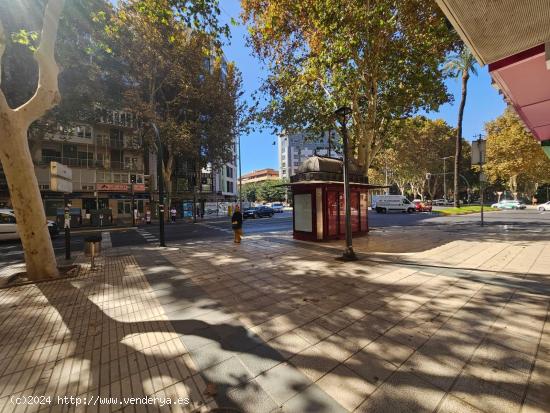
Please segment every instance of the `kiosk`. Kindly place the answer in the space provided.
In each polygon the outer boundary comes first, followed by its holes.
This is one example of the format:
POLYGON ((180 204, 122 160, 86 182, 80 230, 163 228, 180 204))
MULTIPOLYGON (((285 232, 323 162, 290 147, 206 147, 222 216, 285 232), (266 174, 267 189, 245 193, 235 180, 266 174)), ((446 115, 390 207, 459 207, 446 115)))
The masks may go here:
MULTIPOLYGON (((297 174, 291 177, 290 187, 292 192, 293 206, 293 237, 300 240, 313 241, 321 241, 345 238, 345 216, 344 189, 342 169, 342 160, 328 157, 313 156, 305 160, 299 168, 297 174)), ((368 183, 368 178, 362 175, 359 167, 350 164, 351 215, 352 232, 354 236, 363 235, 368 232, 368 218, 369 190, 387 188, 382 185, 372 185, 368 183)))

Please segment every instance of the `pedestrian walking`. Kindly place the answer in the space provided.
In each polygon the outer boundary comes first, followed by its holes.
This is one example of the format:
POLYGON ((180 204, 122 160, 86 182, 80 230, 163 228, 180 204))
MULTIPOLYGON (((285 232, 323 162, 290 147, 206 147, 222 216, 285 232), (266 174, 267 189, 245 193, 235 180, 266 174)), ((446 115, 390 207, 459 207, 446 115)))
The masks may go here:
POLYGON ((231 221, 232 221, 232 226, 234 233, 234 242, 237 243, 241 243, 241 239, 243 234, 242 229, 243 220, 243 216, 238 205, 235 208, 235 212, 233 213, 231 221))
POLYGON ((151 224, 151 211, 149 207, 148 207, 146 211, 146 222, 147 224, 151 224))
POLYGON ((175 207, 173 206, 170 211, 172 223, 176 223, 176 219, 177 211, 175 207))

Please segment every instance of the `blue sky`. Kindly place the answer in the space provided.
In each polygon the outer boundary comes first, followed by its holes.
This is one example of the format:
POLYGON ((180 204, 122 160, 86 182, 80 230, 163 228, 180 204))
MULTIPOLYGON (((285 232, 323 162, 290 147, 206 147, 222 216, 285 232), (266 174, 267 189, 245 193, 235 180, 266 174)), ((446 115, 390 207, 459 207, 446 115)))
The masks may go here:
MULTIPOLYGON (((472 77, 469 82, 467 102, 465 110, 463 128, 463 136, 470 141, 475 134, 483 133, 484 123, 500 115, 506 106, 503 100, 491 85, 491 81, 486 67, 478 69, 478 77, 472 77)), ((228 60, 235 61, 242 73, 245 92, 247 96, 257 90, 265 73, 260 66, 259 62, 251 55, 251 51, 246 45, 246 28, 242 26, 231 27, 232 33, 231 43, 225 47, 225 53, 228 60)), ((277 146, 271 145, 277 138, 267 130, 263 132, 255 132, 247 136, 241 136, 242 174, 252 170, 266 168, 278 169, 277 146)), ((443 105, 438 112, 427 113, 430 118, 442 118, 452 126, 456 126, 458 101, 454 103, 443 105)), ((237 19, 240 12, 239 0, 222 0, 222 20, 229 21, 231 16, 237 19)), ((460 100, 460 80, 454 79, 448 79, 447 84, 449 92, 455 96, 455 102, 460 100)))

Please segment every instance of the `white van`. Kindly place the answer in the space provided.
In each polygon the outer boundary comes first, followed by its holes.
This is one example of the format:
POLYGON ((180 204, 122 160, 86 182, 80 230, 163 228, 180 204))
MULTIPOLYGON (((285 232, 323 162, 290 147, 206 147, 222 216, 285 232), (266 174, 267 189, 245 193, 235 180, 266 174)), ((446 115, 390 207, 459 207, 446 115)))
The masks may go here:
POLYGON ((405 196, 399 195, 374 195, 372 198, 372 208, 378 213, 385 213, 395 211, 411 213, 415 212, 415 205, 410 202, 405 196))

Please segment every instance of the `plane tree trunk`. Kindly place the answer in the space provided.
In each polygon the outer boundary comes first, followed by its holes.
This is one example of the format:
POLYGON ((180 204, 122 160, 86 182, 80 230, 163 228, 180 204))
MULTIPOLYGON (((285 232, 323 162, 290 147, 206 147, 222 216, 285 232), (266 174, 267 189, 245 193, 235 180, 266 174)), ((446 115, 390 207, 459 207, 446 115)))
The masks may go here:
MULTIPOLYGON (((54 50, 60 14, 65 0, 49 0, 45 9, 43 27, 39 46, 34 55, 39 67, 39 79, 36 91, 31 99, 16 109, 10 108, 2 91, 0 89, 0 159, 6 178, 17 221, 17 225, 25 255, 26 269, 28 278, 35 281, 58 277, 57 264, 47 225, 45 213, 29 147, 28 136, 28 127, 58 103, 60 99, 57 79, 59 71, 54 55, 54 50)), ((0 21, 0 60, 6 47, 7 38, 2 24, 0 21)))

